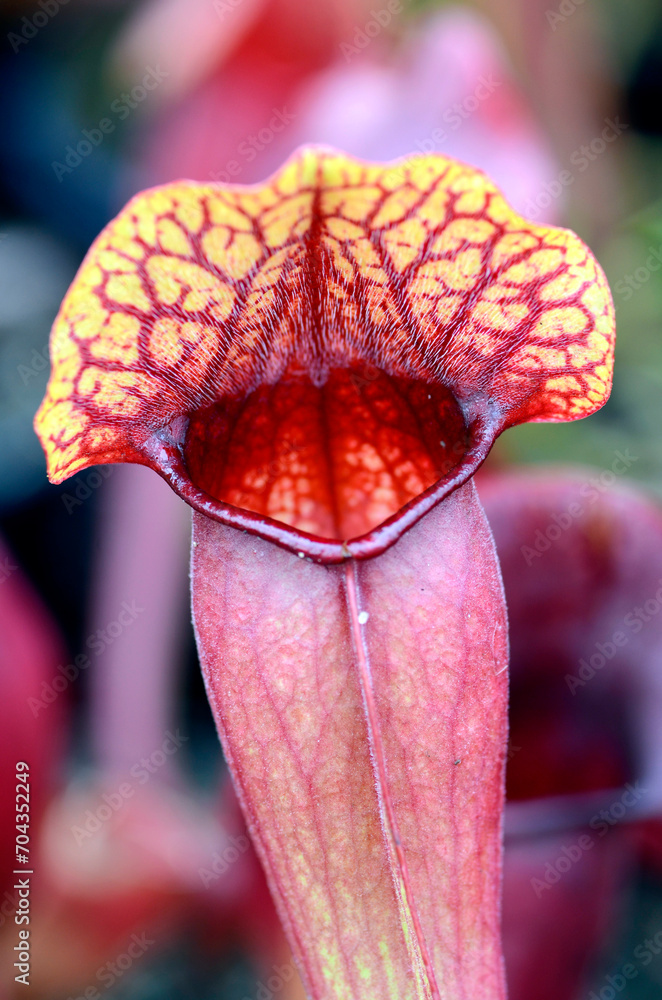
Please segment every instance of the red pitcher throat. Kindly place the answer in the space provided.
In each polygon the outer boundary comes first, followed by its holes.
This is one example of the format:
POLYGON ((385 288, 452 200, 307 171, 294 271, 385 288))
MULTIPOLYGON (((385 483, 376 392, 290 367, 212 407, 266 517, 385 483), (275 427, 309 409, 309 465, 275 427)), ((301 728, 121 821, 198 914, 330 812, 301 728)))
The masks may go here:
POLYGON ((496 413, 472 417, 472 410, 488 409, 483 401, 460 405, 447 387, 391 375, 367 364, 348 368, 333 368, 316 384, 307 373, 289 372, 277 382, 211 405, 153 435, 143 450, 150 464, 197 510, 220 522, 247 530, 292 551, 326 563, 373 556, 385 550, 427 511, 471 476, 487 454, 500 426, 496 413))

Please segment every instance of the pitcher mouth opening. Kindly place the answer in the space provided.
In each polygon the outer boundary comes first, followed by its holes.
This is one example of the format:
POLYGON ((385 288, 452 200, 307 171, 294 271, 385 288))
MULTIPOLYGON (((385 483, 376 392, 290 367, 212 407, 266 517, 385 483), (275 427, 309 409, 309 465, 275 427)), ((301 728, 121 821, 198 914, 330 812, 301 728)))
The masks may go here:
POLYGON ((322 382, 314 382, 306 372, 288 371, 274 384, 264 384, 244 394, 226 398, 183 417, 154 433, 142 447, 146 460, 194 509, 219 522, 254 534, 296 553, 323 563, 337 563, 349 558, 368 558, 384 551, 433 506, 471 477, 486 456, 500 428, 483 401, 482 414, 471 401, 459 402, 447 386, 396 376, 366 365, 330 369, 322 382))

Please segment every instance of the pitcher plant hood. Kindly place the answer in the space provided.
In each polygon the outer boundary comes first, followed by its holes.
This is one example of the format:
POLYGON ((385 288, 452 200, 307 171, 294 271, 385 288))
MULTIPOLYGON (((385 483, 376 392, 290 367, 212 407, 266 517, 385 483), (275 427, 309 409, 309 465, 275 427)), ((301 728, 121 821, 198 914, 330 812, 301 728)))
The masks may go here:
POLYGON ((382 165, 363 163, 329 149, 303 148, 263 185, 239 186, 180 181, 138 194, 102 232, 88 253, 62 305, 51 336, 52 375, 35 426, 47 456, 49 478, 56 483, 93 464, 129 461, 152 466, 194 509, 326 563, 378 554, 475 471, 501 430, 520 422, 570 420, 591 414, 605 402, 610 392, 614 338, 614 312, 606 279, 588 248, 572 232, 529 222, 517 215, 481 171, 435 154, 382 165))

